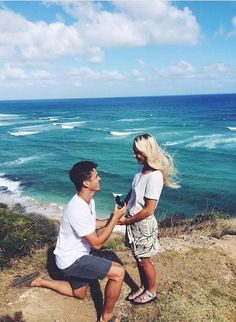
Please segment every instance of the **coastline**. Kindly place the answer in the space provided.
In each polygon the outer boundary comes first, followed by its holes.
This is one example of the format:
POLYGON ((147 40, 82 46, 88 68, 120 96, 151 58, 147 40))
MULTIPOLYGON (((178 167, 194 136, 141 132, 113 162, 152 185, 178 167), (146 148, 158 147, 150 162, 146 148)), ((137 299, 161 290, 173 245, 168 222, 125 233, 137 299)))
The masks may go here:
MULTIPOLYGON (((34 213, 43 216, 47 217, 49 219, 56 220, 60 221, 62 212, 64 207, 56 204, 48 204, 36 201, 35 199, 28 197, 21 197, 23 196, 13 194, 9 192, 3 192, 5 193, 0 193, 0 208, 5 208, 6 206, 9 210, 27 214, 34 213)), ((113 231, 114 232, 116 232, 124 234, 125 232, 125 227, 123 226, 116 225, 113 231)), ((99 219, 103 219, 105 218, 101 218, 99 219)))
POLYGON ((0 203, 5 204, 10 210, 14 210, 27 213, 27 214, 34 213, 45 216, 49 218, 60 218, 63 208, 63 206, 60 206, 54 203, 49 204, 41 201, 38 201, 33 198, 29 197, 25 197, 19 194, 12 193, 12 192, 7 191, 5 192, 0 193, 0 203))

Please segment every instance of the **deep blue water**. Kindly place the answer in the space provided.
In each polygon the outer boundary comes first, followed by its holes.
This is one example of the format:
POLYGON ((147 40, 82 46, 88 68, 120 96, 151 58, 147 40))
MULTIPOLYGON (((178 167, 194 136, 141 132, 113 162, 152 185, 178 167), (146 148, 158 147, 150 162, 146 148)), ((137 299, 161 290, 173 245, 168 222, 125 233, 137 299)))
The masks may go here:
POLYGON ((68 177, 68 169, 75 163, 81 160, 95 160, 98 164, 98 170, 102 178, 102 191, 96 195, 97 214, 103 217, 110 213, 113 208, 112 192, 125 193, 129 191, 132 178, 138 167, 132 153, 132 141, 137 134, 149 133, 155 136, 160 144, 174 155, 175 164, 180 174, 182 189, 172 191, 164 189, 156 213, 159 217, 178 212, 184 212, 189 216, 206 210, 219 209, 235 214, 236 206, 236 196, 235 192, 236 182, 236 95, 211 95, 154 97, 54 100, 16 101, 0 101, 0 139, 1 150, 0 161, 0 186, 9 188, 0 194, 1 200, 9 203, 20 202, 26 205, 34 205, 49 214, 59 215, 61 211, 53 207, 57 205, 63 207, 74 193, 74 188, 68 177))

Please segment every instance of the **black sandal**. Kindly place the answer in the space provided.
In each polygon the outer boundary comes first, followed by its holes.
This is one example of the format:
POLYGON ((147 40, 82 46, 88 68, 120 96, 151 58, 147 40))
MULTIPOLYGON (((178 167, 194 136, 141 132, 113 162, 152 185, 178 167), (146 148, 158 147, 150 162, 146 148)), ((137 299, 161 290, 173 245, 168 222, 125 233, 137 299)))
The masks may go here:
POLYGON ((38 276, 39 278, 40 273, 38 272, 34 272, 32 273, 15 279, 11 282, 10 286, 14 287, 19 286, 31 286, 32 281, 36 279, 38 276))

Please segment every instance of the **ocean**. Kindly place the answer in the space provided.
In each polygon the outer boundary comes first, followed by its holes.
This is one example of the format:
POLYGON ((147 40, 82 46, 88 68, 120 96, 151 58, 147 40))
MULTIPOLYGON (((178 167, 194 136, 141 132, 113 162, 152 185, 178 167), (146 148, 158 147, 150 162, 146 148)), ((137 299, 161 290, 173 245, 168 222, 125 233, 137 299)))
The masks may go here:
POLYGON ((81 160, 92 160, 98 164, 98 171, 102 179, 101 184, 102 190, 96 194, 95 199, 98 217, 105 218, 112 212, 114 204, 112 192, 126 194, 130 189, 133 176, 139 167, 133 156, 132 143, 136 135, 146 133, 154 135, 161 146, 174 156, 175 165, 179 173, 182 188, 173 191, 164 187, 156 212, 156 217, 161 218, 179 213, 183 213, 190 217, 205 211, 220 210, 235 215, 236 205, 236 94, 224 95, 200 95, 186 96, 78 99, 7 101, 0 101, 0 145, 1 149, 0 162, 0 201, 12 206, 16 203, 20 203, 29 211, 42 213, 51 216, 60 216, 62 209, 76 191, 68 176, 68 171, 73 164, 81 160))

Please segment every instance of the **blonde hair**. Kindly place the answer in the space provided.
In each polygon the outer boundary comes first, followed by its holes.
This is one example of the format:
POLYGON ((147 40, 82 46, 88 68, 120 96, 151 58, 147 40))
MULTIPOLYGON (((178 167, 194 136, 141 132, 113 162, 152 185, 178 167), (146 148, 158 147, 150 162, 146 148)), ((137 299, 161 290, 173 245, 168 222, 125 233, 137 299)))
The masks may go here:
POLYGON ((173 157, 161 148, 154 137, 148 134, 139 135, 135 137, 133 145, 140 152, 147 158, 147 164, 152 168, 161 171, 163 175, 164 185, 170 188, 174 189, 178 189, 180 186, 176 180, 176 174, 177 172, 173 164, 173 157))

